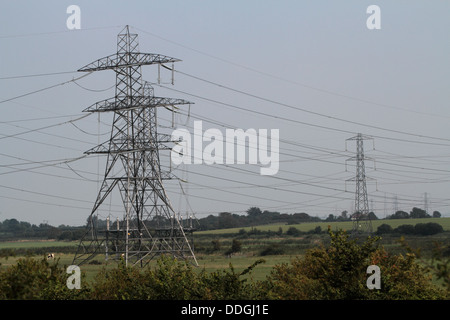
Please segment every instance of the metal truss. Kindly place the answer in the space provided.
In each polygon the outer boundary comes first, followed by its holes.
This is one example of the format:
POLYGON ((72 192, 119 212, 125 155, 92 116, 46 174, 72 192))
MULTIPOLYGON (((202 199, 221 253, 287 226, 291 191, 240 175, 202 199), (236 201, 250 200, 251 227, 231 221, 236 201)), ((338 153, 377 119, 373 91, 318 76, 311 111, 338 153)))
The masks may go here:
POLYGON ((355 181, 356 186, 355 197, 355 208, 352 216, 353 224, 352 233, 372 233, 372 225, 369 213, 366 179, 368 179, 365 172, 365 160, 372 160, 369 158, 365 157, 364 152, 363 140, 372 139, 371 137, 363 136, 360 132, 357 136, 347 139, 347 141, 352 140, 356 141, 356 156, 347 160, 350 161, 356 161, 356 174, 354 178, 346 180, 349 181, 355 181))
POLYGON ((86 232, 81 240, 73 261, 74 265, 84 264, 101 253, 106 259, 124 260, 127 265, 146 266, 153 258, 163 254, 169 254, 182 259, 191 259, 197 265, 193 249, 192 235, 194 230, 192 227, 184 227, 175 213, 163 185, 162 180, 175 178, 173 174, 161 171, 159 151, 170 149, 167 144, 171 142, 171 136, 157 133, 157 107, 175 108, 174 105, 191 104, 186 100, 155 97, 153 87, 142 80, 141 66, 155 64, 172 63, 180 60, 162 55, 139 52, 137 34, 131 34, 127 25, 118 36, 117 53, 95 61, 77 71, 88 72, 107 70, 113 70, 116 74, 116 86, 114 98, 98 102, 83 111, 88 112, 113 112, 113 118, 109 140, 85 152, 89 154, 105 154, 107 158, 103 181, 88 220, 86 232), (114 191, 119 193, 123 204, 123 217, 112 222, 108 216, 106 225, 99 226, 97 217, 98 211, 114 191))

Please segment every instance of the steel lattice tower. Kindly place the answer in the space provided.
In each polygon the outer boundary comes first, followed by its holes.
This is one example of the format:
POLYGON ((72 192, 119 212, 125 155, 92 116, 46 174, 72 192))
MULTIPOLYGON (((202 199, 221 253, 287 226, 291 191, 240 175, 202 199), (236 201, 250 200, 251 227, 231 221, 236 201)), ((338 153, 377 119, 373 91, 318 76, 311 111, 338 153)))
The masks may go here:
POLYGON ((354 212, 352 216, 353 224, 352 233, 372 233, 372 226, 369 214, 369 210, 367 190, 366 182, 365 165, 364 161, 371 159, 364 156, 364 151, 363 140, 372 139, 371 137, 363 136, 360 132, 357 136, 347 139, 347 141, 352 140, 356 140, 356 157, 352 157, 347 160, 356 161, 356 173, 355 178, 350 179, 347 181, 355 181, 356 186, 355 197, 355 205, 354 212))
POLYGON ((162 55, 139 52, 137 34, 131 34, 127 25, 118 36, 116 53, 93 62, 78 70, 82 72, 89 72, 105 70, 113 70, 116 74, 116 83, 115 94, 113 98, 98 102, 84 110, 84 112, 110 112, 113 116, 110 139, 85 153, 90 154, 105 154, 107 157, 104 177, 94 205, 88 220, 86 232, 79 245, 73 261, 74 265, 81 265, 100 253, 107 259, 124 259, 126 264, 145 266, 151 259, 162 254, 169 254, 182 259, 191 258, 197 266, 192 244, 192 228, 184 228, 174 211, 163 185, 163 180, 175 178, 171 173, 161 171, 159 154, 159 150, 171 150, 166 144, 171 142, 171 136, 157 132, 157 108, 191 103, 178 99, 155 97, 153 89, 150 84, 142 80, 141 66, 145 65, 173 63, 181 60, 162 55), (123 206, 123 219, 113 222, 108 218, 105 226, 98 226, 97 212, 114 191, 119 193, 123 206))
POLYGON ((429 205, 428 194, 426 191, 424 194, 424 209, 427 214, 428 214, 429 210, 429 205))

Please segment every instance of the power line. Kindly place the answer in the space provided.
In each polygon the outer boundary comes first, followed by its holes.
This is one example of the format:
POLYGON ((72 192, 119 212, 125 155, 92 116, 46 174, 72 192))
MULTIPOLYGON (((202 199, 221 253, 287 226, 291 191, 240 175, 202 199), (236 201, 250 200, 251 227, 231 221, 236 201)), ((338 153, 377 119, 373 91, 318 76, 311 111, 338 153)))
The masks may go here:
MULTIPOLYGON (((246 109, 232 104, 223 102, 213 99, 204 97, 176 89, 172 88, 156 83, 151 84, 173 91, 194 97, 200 99, 243 111, 249 112, 257 114, 263 115, 272 119, 278 119, 302 125, 309 126, 326 130, 348 134, 356 134, 356 132, 343 129, 336 128, 328 126, 315 124, 308 122, 300 121, 295 119, 283 117, 278 115, 269 114, 261 111, 251 110, 246 109)), ((421 144, 443 146, 450 147, 450 144, 445 144, 441 143, 412 140, 376 135, 371 134, 372 137, 389 140, 421 144)), ((450 139, 440 138, 434 138, 436 139, 450 141, 450 139)), ((330 118, 334 117, 323 115, 325 117, 330 118)), ((373 126, 367 125, 363 125, 369 127, 375 127, 373 126)), ((343 119, 336 118, 340 120, 346 121, 343 119)), ((382 129, 388 131, 391 129, 382 129)), ((352 122, 351 120, 346 122, 352 122)), ((402 134, 408 134, 407 132, 402 134)), ((364 124, 358 123, 360 125, 364 124)), ((432 138, 434 137, 428 137, 428 138, 432 138)))
POLYGON ((111 86, 107 88, 103 89, 90 89, 85 87, 81 85, 75 81, 74 82, 75 84, 81 88, 88 91, 93 92, 103 92, 111 89, 115 87, 115 84, 114 84, 111 86))
MULTIPOLYGON (((173 70, 174 71, 181 74, 200 81, 210 84, 241 94, 257 99, 274 104, 280 105, 285 107, 299 111, 334 120, 355 125, 372 128, 379 130, 391 132, 406 135, 422 138, 445 141, 450 141, 450 139, 417 134, 398 130, 390 129, 363 123, 328 115, 296 106, 291 105, 263 97, 240 90, 221 84, 208 80, 177 70, 173 70)), ((173 69, 163 65, 163 67, 172 71, 173 69)), ((379 138, 384 138, 377 136, 373 136, 379 138)))
MULTIPOLYGON (((40 131, 51 128, 56 127, 67 124, 72 124, 75 122, 85 118, 91 114, 86 114, 75 119, 50 125, 45 126, 43 127, 32 129, 28 129, 24 131, 18 133, 7 135, 3 135, 0 139, 10 138, 15 137, 26 134, 36 132, 47 134, 47 133, 40 132, 40 131)), ((50 135, 62 138, 71 140, 80 141, 79 139, 73 139, 66 137, 60 136, 53 134, 48 134, 50 135)), ((9 125, 21 128, 25 128, 20 126, 10 124, 7 125, 9 125)))
POLYGON ((75 114, 77 115, 64 115, 49 117, 42 117, 25 119, 13 120, 4 121, 0 121, 0 124, 5 124, 21 122, 36 121, 53 119, 62 118, 72 117, 77 116, 82 116, 79 114, 75 114))
MULTIPOLYGON (((446 170, 431 168, 420 167, 400 164, 395 164, 381 160, 376 162, 379 163, 407 167, 423 170, 443 172, 450 172, 450 171, 446 170)), ((184 92, 181 93, 193 96, 223 105, 230 106, 240 109, 240 107, 226 103, 215 100, 210 99, 184 92)), ((209 119, 203 116, 195 116, 197 115, 191 111, 191 115, 199 119, 203 119, 210 122, 224 126, 228 126, 227 125, 217 121, 209 119)), ((334 154, 343 157, 347 155, 334 151, 322 151, 330 154, 334 154)), ((276 118, 280 118, 280 117, 267 114, 257 111, 251 111, 260 114, 264 114, 268 116, 276 118)), ((293 119, 284 118, 284 120, 295 122, 300 122, 300 121, 293 119)), ((290 156, 304 158, 311 160, 312 159, 296 155, 292 155, 290 156)), ((162 87, 179 92, 181 91, 176 89, 169 88, 162 86, 162 87)), ((287 142, 294 145, 301 146, 301 145, 295 142, 287 142)), ((330 161, 315 159, 318 161, 328 162, 331 163, 336 163, 330 161)), ((346 132, 351 133, 350 131, 343 130, 337 129, 337 130, 346 132)), ((413 141, 417 143, 434 144, 430 143, 421 142, 413 141)), ((311 125, 313 124, 307 123, 302 123, 307 125, 311 125)), ((319 148, 315 147, 316 150, 320 150, 319 148)), ((315 148, 310 146, 308 148, 315 148)))
POLYGON ((91 72, 88 73, 83 75, 77 78, 63 82, 47 87, 43 88, 30 92, 23 94, 10 98, 3 100, 0 101, 0 104, 3 103, 7 102, 20 98, 31 95, 37 93, 45 91, 56 87, 64 85, 68 83, 74 82, 91 74, 91 72))
POLYGON ((6 80, 15 79, 28 78, 45 76, 58 75, 64 74, 77 73, 77 71, 63 71, 59 72, 47 73, 29 74, 25 75, 20 75, 4 77, 0 77, 0 80, 6 80))
POLYGON ((320 92, 356 101, 379 106, 386 108, 396 109, 407 112, 430 116, 442 118, 443 117, 450 118, 450 116, 441 115, 411 110, 404 108, 387 104, 372 101, 365 99, 344 94, 321 88, 315 87, 311 85, 291 80, 256 69, 245 65, 228 60, 182 44, 155 34, 137 27, 133 27, 142 32, 167 42, 211 58, 240 68, 249 71, 265 76, 278 80, 320 92))

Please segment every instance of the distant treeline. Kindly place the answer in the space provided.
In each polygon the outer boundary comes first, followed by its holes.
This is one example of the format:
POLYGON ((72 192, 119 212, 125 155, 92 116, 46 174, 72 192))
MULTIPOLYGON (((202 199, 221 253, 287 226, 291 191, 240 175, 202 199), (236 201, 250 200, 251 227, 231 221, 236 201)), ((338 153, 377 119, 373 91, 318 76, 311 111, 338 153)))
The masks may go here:
POLYGON ((324 221, 318 217, 312 217, 306 213, 283 214, 278 212, 268 211, 261 211, 261 208, 253 207, 247 210, 247 215, 240 215, 227 212, 223 212, 218 215, 210 215, 204 218, 198 219, 199 223, 195 225, 200 230, 208 230, 232 228, 249 227, 267 224, 279 223, 292 224, 297 224, 305 222, 319 222, 324 221))
MULTIPOLYGON (((264 210, 264 211, 257 207, 251 207, 246 211, 247 215, 240 215, 227 212, 223 212, 218 215, 210 215, 204 218, 199 219, 197 226, 200 230, 209 230, 231 228, 249 227, 267 224, 282 223, 290 225, 291 224, 297 224, 307 222, 329 222, 352 221, 353 215, 344 210, 340 215, 329 214, 325 219, 311 216, 306 213, 299 213, 289 214, 264 210)), ((399 211, 386 217, 386 219, 431 218, 437 218, 441 217, 440 212, 434 211, 431 217, 425 210, 415 207, 409 212, 399 211)), ((372 211, 368 214, 369 220, 378 220, 378 218, 372 211)))
POLYGON ((14 219, 7 219, 0 223, 0 240, 29 239, 46 239, 69 240, 79 240, 85 232, 84 227, 74 227, 62 225, 55 227, 46 223, 42 223, 38 225, 32 224, 28 222, 20 221, 14 219))
POLYGON ((380 235, 385 234, 390 234, 413 235, 421 235, 425 236, 439 233, 444 232, 443 227, 437 223, 430 222, 428 223, 418 223, 415 225, 404 224, 394 228, 387 224, 383 224, 378 227, 376 234, 380 235))
MULTIPOLYGON (((278 223, 287 225, 311 222, 319 222, 350 221, 354 217, 345 210, 339 215, 329 214, 327 218, 323 219, 311 216, 306 213, 298 213, 290 214, 273 211, 263 210, 257 207, 252 207, 247 210, 245 215, 234 214, 227 212, 223 212, 216 215, 210 215, 204 218, 200 218, 196 222, 184 219, 183 224, 191 224, 199 231, 232 228, 237 228, 252 227, 261 225, 278 223)), ((44 223, 37 225, 15 219, 7 219, 0 223, 0 240, 29 239, 80 240, 85 231, 85 226, 78 227, 63 225, 57 227, 44 223)), ((387 217, 387 219, 425 218, 431 217, 425 210, 414 207, 410 213, 399 211, 387 217)), ((107 221, 96 218, 94 222, 100 229, 106 228, 107 221)), ((150 227, 165 218, 159 217, 159 221, 149 221, 147 226, 150 227)), ((378 220, 377 216, 371 211, 368 216, 372 220, 378 220)), ((434 211, 432 217, 439 218, 441 215, 438 211, 434 211)))

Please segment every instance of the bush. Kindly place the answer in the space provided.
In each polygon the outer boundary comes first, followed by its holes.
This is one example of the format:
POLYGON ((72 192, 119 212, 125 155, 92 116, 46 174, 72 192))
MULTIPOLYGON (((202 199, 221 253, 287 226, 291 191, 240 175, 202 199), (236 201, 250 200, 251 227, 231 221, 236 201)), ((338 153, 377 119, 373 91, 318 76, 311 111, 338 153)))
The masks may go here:
POLYGON ((381 234, 396 233, 408 235, 433 235, 444 231, 442 225, 432 222, 427 223, 419 223, 414 226, 412 225, 401 225, 394 229, 388 224, 383 224, 378 227, 376 234, 381 235, 381 234))
POLYGON ((390 225, 386 224, 381 224, 377 229, 376 234, 378 234, 378 235, 391 233, 393 232, 393 228, 390 225))
MULTIPOLYGON (((363 241, 351 238, 345 231, 332 232, 329 227, 330 243, 307 251, 305 255, 274 267, 270 275, 263 281, 254 281, 251 275, 254 268, 265 260, 258 260, 241 272, 237 272, 230 263, 229 268, 222 269, 209 273, 204 270, 195 270, 188 261, 180 261, 168 256, 161 256, 154 267, 148 266, 142 269, 125 266, 123 260, 116 268, 103 268, 89 286, 82 281, 82 290, 69 290, 66 286, 67 275, 66 270, 58 265, 58 260, 50 262, 44 258, 40 260, 29 257, 18 260, 16 264, 0 270, 0 299, 88 299, 111 300, 125 299, 184 300, 219 300, 286 299, 404 299, 448 299, 450 294, 449 260, 443 258, 441 254, 434 256, 430 268, 417 261, 418 254, 409 249, 405 255, 393 255, 378 245, 379 237, 369 237, 363 241), (365 284, 368 277, 366 272, 368 265, 377 265, 381 271, 381 290, 369 290, 365 284), (433 284, 430 269, 446 284, 446 291, 433 284)), ((264 249, 272 254, 281 248, 277 242, 264 249)))
POLYGON ((383 248, 379 248, 377 244, 379 238, 370 237, 359 245, 355 239, 351 240, 345 231, 332 232, 328 229, 332 241, 329 246, 309 250, 303 258, 296 258, 289 264, 283 264, 275 266, 267 282, 267 299, 318 299, 322 300, 339 299, 442 299, 446 298, 445 292, 434 286, 427 269, 420 265, 413 254, 401 255, 389 255, 383 248), (376 265, 380 267, 381 273, 381 290, 369 290, 366 286, 367 275, 366 270, 369 265, 376 265))
POLYGON ((212 252, 219 251, 221 248, 221 244, 219 240, 217 239, 215 239, 211 241, 212 247, 212 252))
POLYGON ((64 231, 56 238, 61 241, 64 240, 73 241, 71 240, 76 240, 72 231, 67 230, 65 231, 64 231))
POLYGON ((261 256, 272 255, 281 255, 285 253, 284 249, 278 244, 271 244, 261 251, 259 255, 261 256))
POLYGON ((242 247, 241 242, 239 240, 235 239, 233 239, 231 248, 225 252, 225 255, 230 255, 241 251, 242 247))
POLYGON ((343 230, 333 234, 330 228, 328 231, 331 238, 331 242, 328 248, 322 247, 308 250, 303 258, 297 258, 292 261, 291 265, 285 264, 275 266, 268 280, 271 288, 268 294, 271 299, 361 299, 368 298, 369 291, 361 284, 365 284, 365 273, 370 255, 376 250, 375 243, 378 238, 370 238, 362 245, 358 245, 355 240, 349 240, 347 235, 343 230))
POLYGON ((172 300, 181 300, 250 299, 258 297, 261 293, 255 283, 241 277, 246 274, 250 273, 255 266, 264 261, 260 259, 240 273, 236 273, 231 263, 229 269, 218 270, 208 274, 204 269, 197 273, 187 261, 179 261, 169 256, 162 256, 157 261, 157 265, 153 268, 148 267, 143 270, 127 267, 123 264, 111 270, 104 269, 96 279, 93 285, 91 299, 114 300, 120 299, 172 300))
POLYGON ((299 236, 301 233, 299 229, 298 231, 298 229, 294 227, 290 227, 286 232, 287 235, 294 236, 299 236))
POLYGON ((430 222, 428 223, 419 223, 414 226, 412 225, 401 225, 393 230, 393 232, 402 234, 413 235, 425 235, 423 236, 436 234, 444 231, 442 226, 441 225, 437 223, 430 222))
POLYGON ((439 233, 444 231, 442 226, 440 224, 431 222, 429 223, 419 223, 414 226, 415 234, 422 235, 431 235, 439 233))
POLYGON ((126 267, 124 262, 122 260, 117 267, 110 270, 108 270, 104 267, 97 275, 92 286, 90 298, 96 300, 119 300, 142 299, 148 298, 145 292, 145 286, 142 275, 139 269, 136 268, 126 267))
POLYGON ((259 299, 265 295, 261 283, 255 282, 248 279, 242 279, 241 277, 251 272, 258 264, 266 262, 263 260, 257 260, 243 271, 240 273, 236 273, 230 262, 228 271, 227 269, 220 270, 210 273, 202 272, 200 275, 202 287, 204 290, 203 295, 199 299, 216 300, 246 300, 259 299))
POLYGON ((396 228, 393 230, 395 233, 406 234, 415 234, 415 229, 413 225, 408 225, 404 224, 406 225, 401 225, 396 228))
POLYGON ((38 300, 69 299, 83 299, 88 291, 84 290, 71 290, 67 288, 66 283, 68 276, 63 268, 59 267, 58 261, 49 263, 45 258, 39 260, 31 257, 27 257, 18 260, 16 264, 7 268, 0 273, 0 299, 17 300, 30 300, 34 299, 38 300))

